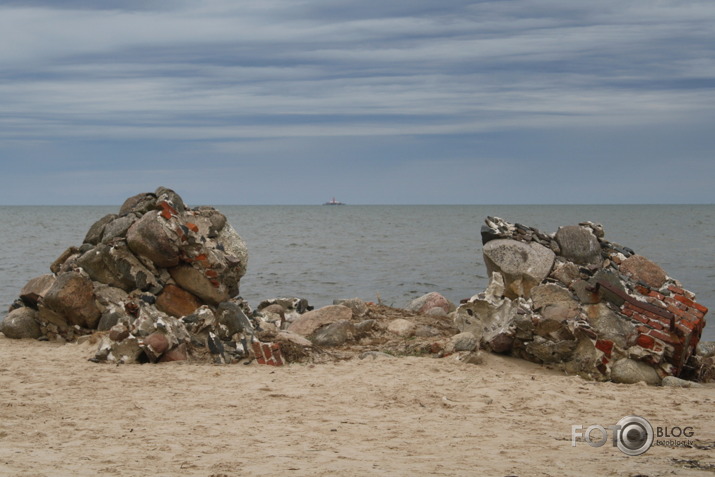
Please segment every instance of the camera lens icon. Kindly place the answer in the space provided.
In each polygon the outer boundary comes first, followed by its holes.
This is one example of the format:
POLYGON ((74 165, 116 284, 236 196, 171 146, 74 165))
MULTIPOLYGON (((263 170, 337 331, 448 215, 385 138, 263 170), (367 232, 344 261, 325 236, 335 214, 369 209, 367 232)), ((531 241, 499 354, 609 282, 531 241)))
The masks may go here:
POLYGON ((617 447, 624 453, 630 456, 637 456, 643 454, 652 446, 654 437, 654 431, 648 420, 638 416, 627 416, 618 421, 617 426, 620 426, 617 437, 617 447))

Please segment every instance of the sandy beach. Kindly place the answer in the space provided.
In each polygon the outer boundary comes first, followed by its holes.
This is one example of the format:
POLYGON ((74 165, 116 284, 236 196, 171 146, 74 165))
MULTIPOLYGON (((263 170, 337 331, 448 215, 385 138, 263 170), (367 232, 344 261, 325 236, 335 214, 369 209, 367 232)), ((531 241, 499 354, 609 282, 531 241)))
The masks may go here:
POLYGON ((0 475, 35 476, 78 475, 182 475, 201 476, 272 475, 316 476, 341 475, 508 475, 531 476, 588 475, 711 475, 715 470, 715 419, 712 414, 715 386, 687 389, 589 382, 516 359, 489 354, 482 365, 465 364, 449 357, 441 359, 412 357, 353 360, 317 365, 295 364, 282 367, 175 363, 118 366, 88 362, 96 347, 88 343, 63 345, 26 340, 9 340, 0 335, 0 475), (571 425, 612 425, 626 415, 643 416, 655 426, 692 427, 694 448, 653 447, 641 456, 629 457, 610 444, 594 448, 583 442, 571 443, 571 425))

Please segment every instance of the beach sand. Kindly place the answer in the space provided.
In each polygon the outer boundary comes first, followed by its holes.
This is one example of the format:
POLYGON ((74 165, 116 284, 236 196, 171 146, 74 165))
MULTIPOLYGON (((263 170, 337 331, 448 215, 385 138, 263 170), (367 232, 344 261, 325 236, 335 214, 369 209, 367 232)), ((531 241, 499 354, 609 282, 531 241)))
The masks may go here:
POLYGON ((258 475, 319 476, 349 475, 540 476, 583 475, 713 475, 715 466, 715 420, 715 386, 687 389, 589 382, 516 359, 487 354, 484 365, 469 365, 450 358, 411 357, 353 360, 317 365, 295 364, 282 367, 177 363, 115 366, 87 361, 97 346, 8 340, 0 334, 0 475, 36 476, 83 475, 221 476, 258 475), (695 448, 653 447, 642 456, 630 457, 608 443, 600 448, 571 442, 571 425, 612 425, 626 415, 643 416, 655 426, 693 426, 695 448))

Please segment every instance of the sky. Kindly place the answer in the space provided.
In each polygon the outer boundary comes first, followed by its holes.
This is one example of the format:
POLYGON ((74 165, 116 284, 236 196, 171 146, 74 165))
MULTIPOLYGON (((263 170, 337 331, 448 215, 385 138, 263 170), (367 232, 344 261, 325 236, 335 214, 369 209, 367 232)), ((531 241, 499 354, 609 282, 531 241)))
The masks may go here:
POLYGON ((715 203, 715 3, 711 0, 600 0, 596 1, 550 0, 457 1, 453 0, 222 0, 190 1, 0 0, 0 204, 120 204, 128 196, 165 186, 176 190, 188 204, 318 204, 333 198, 352 204, 512 204, 715 203))

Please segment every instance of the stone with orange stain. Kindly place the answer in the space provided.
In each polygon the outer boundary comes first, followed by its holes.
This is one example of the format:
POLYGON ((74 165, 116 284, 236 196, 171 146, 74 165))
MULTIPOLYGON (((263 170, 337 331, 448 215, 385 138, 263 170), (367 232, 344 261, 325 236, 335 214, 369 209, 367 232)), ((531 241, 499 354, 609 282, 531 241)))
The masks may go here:
POLYGON ((161 311, 175 317, 182 317, 192 313, 203 304, 199 298, 178 286, 173 284, 167 284, 157 298, 156 303, 156 307, 161 311))

